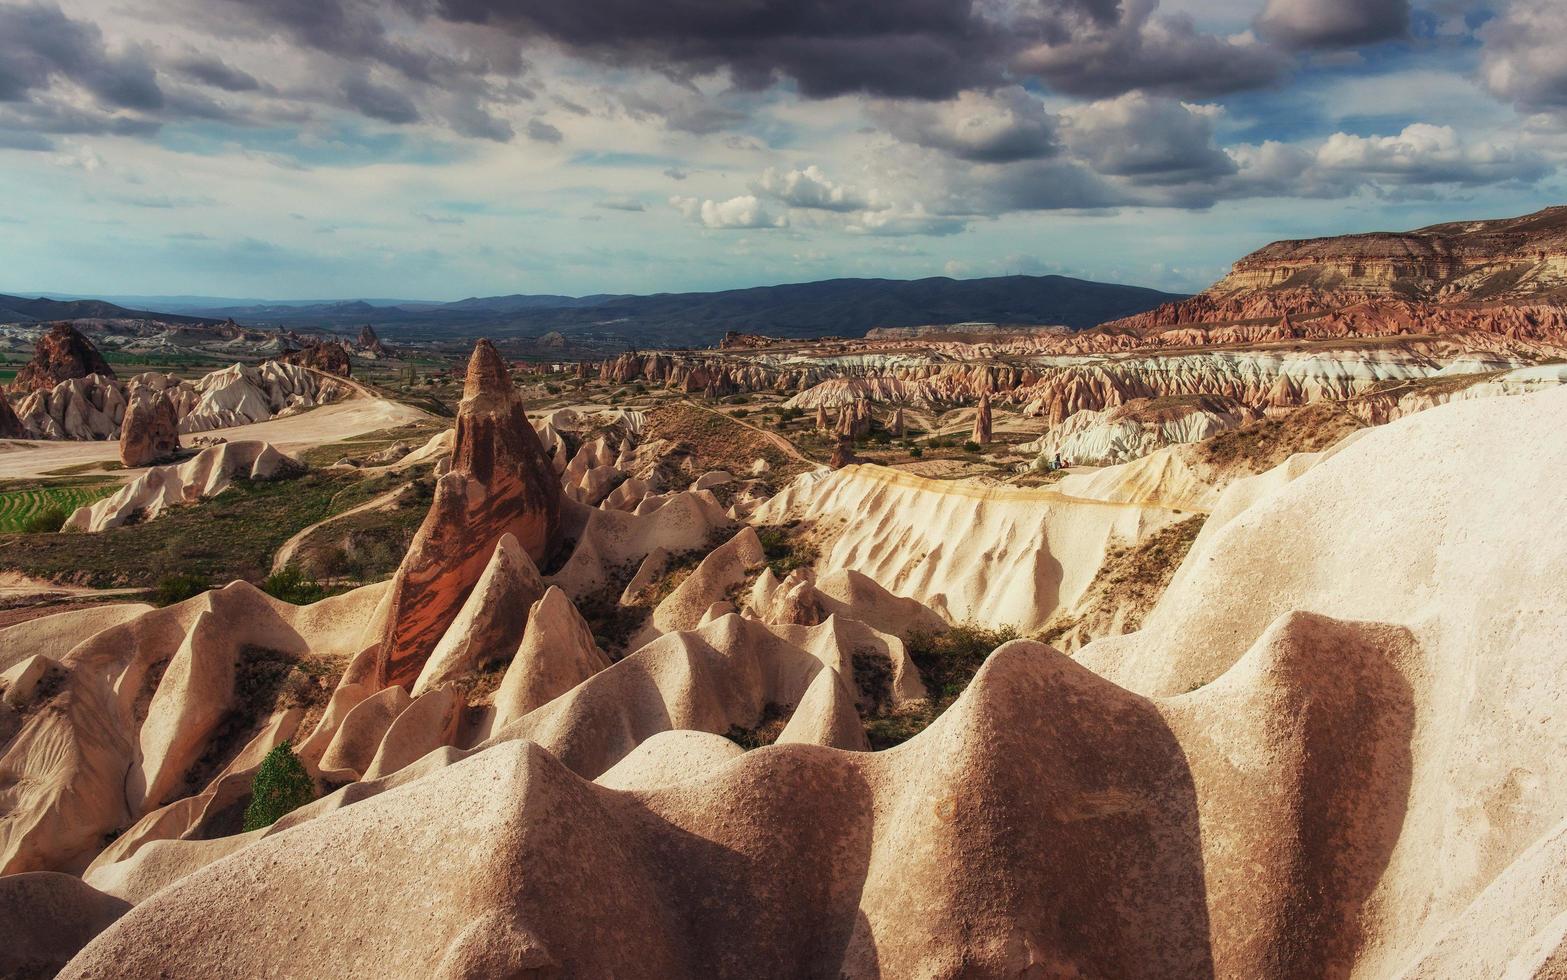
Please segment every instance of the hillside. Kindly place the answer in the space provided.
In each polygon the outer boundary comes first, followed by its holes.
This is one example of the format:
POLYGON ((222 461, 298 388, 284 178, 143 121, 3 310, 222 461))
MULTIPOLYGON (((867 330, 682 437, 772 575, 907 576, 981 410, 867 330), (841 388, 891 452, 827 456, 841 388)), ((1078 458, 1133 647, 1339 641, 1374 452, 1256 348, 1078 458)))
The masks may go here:
POLYGON ((842 279, 721 291, 642 295, 476 297, 432 307, 376 307, 362 302, 296 307, 276 305, 205 310, 201 313, 267 326, 356 326, 369 320, 388 339, 462 338, 482 334, 497 338, 536 336, 555 330, 568 336, 619 337, 632 346, 698 347, 715 345, 727 330, 798 339, 828 336, 863 336, 869 329, 978 321, 1023 324, 1061 324, 1080 329, 1104 320, 1136 314, 1179 297, 1156 290, 1053 276, 1015 276, 968 280, 934 278, 918 280, 842 279))
POLYGON ((197 316, 180 316, 126 308, 100 300, 72 300, 66 301, 43 298, 28 299, 21 297, 0 294, 0 323, 30 323, 60 320, 95 319, 149 319, 175 323, 208 323, 214 318, 197 316))

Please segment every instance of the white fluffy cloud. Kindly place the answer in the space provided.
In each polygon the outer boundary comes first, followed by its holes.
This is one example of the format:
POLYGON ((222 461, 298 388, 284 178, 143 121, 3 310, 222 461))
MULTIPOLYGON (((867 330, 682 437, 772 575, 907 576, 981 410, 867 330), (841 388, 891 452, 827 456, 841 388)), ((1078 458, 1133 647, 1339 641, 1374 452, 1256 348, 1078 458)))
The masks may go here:
POLYGON ((1398 135, 1365 137, 1336 132, 1317 151, 1314 163, 1320 169, 1329 173, 1350 174, 1368 181, 1398 185, 1417 184, 1453 184, 1471 186, 1512 180, 1533 181, 1545 175, 1551 169, 1539 156, 1518 146, 1488 141, 1466 141, 1452 127, 1418 123, 1406 127, 1398 135))
POLYGON ((754 193, 773 198, 789 207, 837 212, 850 212, 870 209, 874 207, 867 193, 832 181, 819 166, 813 164, 803 169, 788 169, 768 168, 752 186, 754 193))
POLYGON ((714 230, 758 229, 787 227, 787 217, 775 217, 769 213, 759 198, 754 195, 741 195, 722 201, 678 196, 670 198, 670 203, 688 219, 714 230))

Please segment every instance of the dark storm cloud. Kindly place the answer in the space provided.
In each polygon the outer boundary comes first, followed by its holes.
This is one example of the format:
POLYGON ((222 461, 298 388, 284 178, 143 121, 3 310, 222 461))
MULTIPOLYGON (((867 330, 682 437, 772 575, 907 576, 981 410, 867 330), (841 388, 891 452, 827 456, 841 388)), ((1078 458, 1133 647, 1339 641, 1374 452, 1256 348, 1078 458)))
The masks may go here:
POLYGON ((526 135, 533 140, 553 144, 559 144, 563 138, 562 132, 556 127, 540 118, 530 120, 526 128, 526 135))
POLYGON ((405 124, 418 121, 420 117, 419 109, 410 98, 397 88, 377 83, 362 72, 353 74, 344 80, 341 93, 348 104, 366 116, 395 124, 405 124))
POLYGON ((192 55, 175 61, 172 66, 187 77, 205 85, 231 92, 243 92, 259 90, 261 84, 252 75, 228 65, 220 58, 202 55, 192 55))
POLYGON ((141 110, 158 109, 164 104, 154 69, 140 50, 112 51, 107 48, 97 25, 69 18, 55 4, 35 3, 0 7, 0 101, 24 101, 35 91, 47 89, 56 79, 66 78, 82 86, 105 107, 141 110))
POLYGON ((1006 60, 1023 39, 1057 37, 1077 22, 1110 23, 1116 16, 1117 0, 1060 0, 1017 4, 994 0, 873 0, 845 3, 822 0, 756 0, 750 3, 680 0, 652 5, 638 0, 438 0, 440 14, 450 19, 502 27, 520 36, 549 38, 577 52, 603 59, 697 72, 727 68, 741 87, 763 88, 782 77, 792 79, 807 98, 860 92, 892 97, 945 98, 965 88, 995 85, 1004 77, 1006 60))
POLYGON ((1158 0, 1126 0, 1119 17, 1108 23, 1078 23, 1076 30, 1063 38, 1033 46, 1016 59, 1017 69, 1034 74, 1058 91, 1073 95, 1102 98, 1136 90, 1185 98, 1206 98, 1267 86, 1279 80, 1291 67, 1291 58, 1266 45, 1217 37, 1198 30, 1188 16, 1155 16, 1158 0))
POLYGON ((1403 36, 1408 32, 1410 19, 1410 0, 1270 0, 1255 22, 1257 34, 1288 48, 1338 48, 1362 46, 1403 36))

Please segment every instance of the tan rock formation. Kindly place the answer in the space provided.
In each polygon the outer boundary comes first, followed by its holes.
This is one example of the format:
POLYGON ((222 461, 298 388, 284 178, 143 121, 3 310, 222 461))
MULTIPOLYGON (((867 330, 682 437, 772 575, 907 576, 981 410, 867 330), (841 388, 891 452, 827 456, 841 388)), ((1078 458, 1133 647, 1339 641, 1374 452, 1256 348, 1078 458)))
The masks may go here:
POLYGON ((563 591, 553 586, 529 609, 527 629, 495 695, 493 729, 498 729, 542 706, 610 665, 608 658, 598 649, 588 625, 563 591))
POLYGON ((450 471, 439 479, 431 508, 392 583, 385 632, 381 635, 377 675, 381 683, 412 686, 481 574, 501 537, 511 533, 536 564, 551 559, 560 540, 560 484, 516 393, 506 364, 487 340, 479 341, 470 360, 463 399, 458 411, 455 445, 450 471))
POLYGON ((132 399, 122 421, 120 440, 120 458, 122 465, 128 468, 142 467, 167 460, 179 451, 180 445, 177 414, 171 401, 160 392, 132 399))

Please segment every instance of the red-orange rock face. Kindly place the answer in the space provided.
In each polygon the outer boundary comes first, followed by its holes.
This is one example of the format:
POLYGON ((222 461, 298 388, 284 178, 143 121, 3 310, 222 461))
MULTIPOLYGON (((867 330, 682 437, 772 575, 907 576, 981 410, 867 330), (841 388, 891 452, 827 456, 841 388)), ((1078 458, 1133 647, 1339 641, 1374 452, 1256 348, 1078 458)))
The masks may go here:
POLYGON ((115 373, 92 343, 69 323, 61 322, 53 325, 36 343, 34 359, 18 372, 9 389, 24 393, 40 389, 49 390, 61 382, 94 374, 114 379, 115 373))
POLYGON ((141 467, 169 459, 180 449, 177 415, 173 404, 162 392, 134 398, 126 411, 121 428, 120 458, 125 467, 141 467))
POLYGON ((412 686, 424 664, 483 571, 500 537, 510 532, 538 565, 544 565, 560 543, 560 489, 554 471, 511 383, 507 366, 487 339, 479 341, 470 360, 463 399, 458 412, 455 447, 450 471, 438 481, 433 504, 393 581, 389 612, 378 660, 380 683, 412 686))

